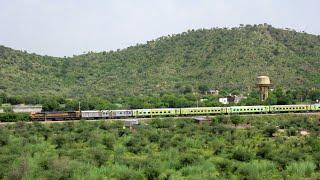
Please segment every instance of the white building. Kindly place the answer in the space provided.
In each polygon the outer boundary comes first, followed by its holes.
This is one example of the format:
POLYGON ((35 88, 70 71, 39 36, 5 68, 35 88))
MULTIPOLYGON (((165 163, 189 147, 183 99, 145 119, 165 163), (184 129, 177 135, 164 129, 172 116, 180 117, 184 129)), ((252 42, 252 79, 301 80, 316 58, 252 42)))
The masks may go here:
POLYGON ((219 98, 219 102, 223 104, 229 104, 228 99, 229 98, 219 98))
POLYGON ((12 105, 12 111, 16 113, 21 113, 25 112, 23 113, 36 112, 41 112, 42 110, 42 105, 29 105, 22 104, 18 105, 12 105))

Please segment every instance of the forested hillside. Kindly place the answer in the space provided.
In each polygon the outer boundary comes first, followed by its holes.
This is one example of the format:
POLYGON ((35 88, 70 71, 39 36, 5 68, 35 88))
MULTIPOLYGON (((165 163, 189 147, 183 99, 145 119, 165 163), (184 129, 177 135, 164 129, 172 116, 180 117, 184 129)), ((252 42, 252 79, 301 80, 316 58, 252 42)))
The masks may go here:
POLYGON ((164 92, 177 92, 186 87, 197 89, 201 85, 222 90, 245 92, 251 91, 255 86, 254 82, 257 75, 269 75, 274 86, 301 88, 307 89, 320 87, 320 78, 319 74, 320 62, 320 36, 274 28, 269 25, 249 25, 231 29, 221 28, 193 30, 179 34, 163 37, 150 41, 145 44, 133 46, 122 50, 97 53, 89 53, 77 56, 62 58, 43 56, 15 50, 0 45, 0 92, 10 95, 23 96, 44 96, 55 95, 70 98, 85 96, 100 96, 104 97, 159 93, 164 92))

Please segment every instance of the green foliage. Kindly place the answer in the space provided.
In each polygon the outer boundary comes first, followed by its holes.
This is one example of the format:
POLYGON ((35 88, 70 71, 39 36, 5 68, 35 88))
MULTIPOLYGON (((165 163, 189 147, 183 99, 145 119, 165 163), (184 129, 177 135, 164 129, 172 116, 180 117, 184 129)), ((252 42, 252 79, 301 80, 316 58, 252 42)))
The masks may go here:
POLYGON ((244 121, 243 120, 241 117, 241 116, 234 115, 230 117, 232 123, 236 126, 244 121))
MULTIPOLYGON (((277 29, 265 24, 263 25, 243 26, 231 29, 219 28, 192 30, 178 34, 158 38, 138 45, 115 51, 95 53, 91 52, 86 54, 71 57, 61 58, 31 54, 0 46, 0 61, 1 67, 0 74, 1 80, 0 91, 7 94, 6 98, 0 97, 0 102, 22 102, 36 104, 38 99, 43 97, 60 96, 68 98, 97 97, 107 98, 118 97, 158 94, 165 92, 178 93, 190 93, 196 90, 204 91, 208 87, 230 92, 245 92, 255 87, 255 79, 257 75, 262 74, 270 75, 274 87, 282 86, 286 89, 304 89, 319 88, 320 80, 318 75, 320 43, 319 36, 289 30, 277 29), (278 72, 281 66, 281 73, 278 72)), ((311 98, 315 100, 319 93, 315 93, 311 98)), ((287 103, 288 99, 284 98, 280 102, 287 103)))
POLYGON ((242 147, 238 147, 240 148, 235 148, 233 153, 232 158, 239 161, 250 161, 254 156, 254 155, 251 151, 250 149, 242 147))
POLYGON ((265 128, 264 131, 265 135, 269 137, 273 137, 273 135, 276 131, 277 133, 277 128, 274 126, 269 126, 265 128))
POLYGON ((215 123, 208 125, 194 123, 191 119, 156 119, 144 122, 132 129, 123 129, 123 123, 118 121, 86 121, 62 123, 43 123, 37 122, 31 123, 19 122, 14 124, 0 125, 0 179, 7 179, 292 179, 296 178, 305 179, 315 179, 320 175, 318 171, 320 143, 318 125, 318 117, 314 116, 290 115, 286 116, 256 116, 241 117, 243 122, 250 123, 249 127, 244 129, 231 124, 234 118, 230 117, 230 121, 223 121, 229 117, 216 117, 215 123), (275 137, 266 136, 266 129, 279 126, 286 132, 292 127, 297 130, 303 129, 309 132, 310 136, 303 136, 298 133, 290 136, 286 133, 277 133, 275 137))
POLYGON ((304 162, 294 162, 289 164, 286 168, 286 172, 289 177, 297 178, 300 177, 310 177, 315 170, 316 168, 315 164, 313 162, 309 162, 308 161, 304 162))
POLYGON ((239 171, 240 175, 245 177, 245 179, 255 180, 256 179, 281 179, 281 177, 279 173, 276 168, 277 168, 275 164, 269 161, 263 160, 259 161, 255 160, 248 163, 241 165, 238 171, 239 171))
POLYGON ((205 85, 200 85, 198 88, 198 90, 202 93, 204 93, 208 91, 209 89, 209 87, 208 86, 204 84, 205 85))
POLYGON ((18 113, 8 112, 6 113, 0 113, 0 122, 10 122, 25 121, 29 121, 30 119, 29 113, 18 113))

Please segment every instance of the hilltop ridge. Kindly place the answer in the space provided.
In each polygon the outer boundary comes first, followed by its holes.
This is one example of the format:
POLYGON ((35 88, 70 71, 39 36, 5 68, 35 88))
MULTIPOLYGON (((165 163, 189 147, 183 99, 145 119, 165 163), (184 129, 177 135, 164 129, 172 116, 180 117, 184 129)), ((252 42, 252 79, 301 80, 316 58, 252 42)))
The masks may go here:
POLYGON ((152 94, 164 92, 177 92, 187 86, 197 89, 201 85, 207 85, 208 87, 231 91, 247 92, 255 88, 254 82, 257 75, 269 75, 274 86, 281 86, 285 88, 320 88, 319 70, 320 66, 320 36, 291 30, 277 29, 269 25, 263 25, 248 25, 230 29, 219 28, 192 30, 178 34, 163 37, 117 51, 95 53, 91 52, 86 54, 70 57, 62 58, 32 54, 0 46, 0 83, 0 91, 10 95, 27 96, 44 96, 57 95, 71 98, 85 96, 100 96, 104 97, 115 96, 129 96, 143 94, 152 94))

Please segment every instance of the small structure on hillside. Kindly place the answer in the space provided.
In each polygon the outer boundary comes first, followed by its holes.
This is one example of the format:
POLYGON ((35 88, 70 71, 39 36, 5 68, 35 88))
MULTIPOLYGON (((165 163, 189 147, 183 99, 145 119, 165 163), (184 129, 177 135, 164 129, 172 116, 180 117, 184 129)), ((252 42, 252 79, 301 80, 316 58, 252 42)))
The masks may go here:
POLYGON ((219 102, 223 104, 228 104, 229 103, 227 98, 225 97, 223 98, 219 98, 219 102))
POLYGON ((268 92, 269 88, 271 85, 270 80, 268 76, 258 76, 257 79, 257 85, 259 89, 260 93, 260 100, 261 102, 265 101, 268 97, 268 92))
POLYGON ((11 107, 13 112, 20 113, 24 113, 37 112, 41 112, 42 110, 42 105, 29 105, 21 104, 19 105, 12 105, 11 107))
POLYGON ((194 122, 199 124, 210 123, 211 121, 212 120, 208 117, 195 117, 194 120, 194 122))
POLYGON ((223 104, 235 103, 236 104, 240 102, 241 100, 246 98, 245 96, 241 95, 240 96, 234 95, 228 95, 228 96, 223 98, 219 98, 219 102, 223 104))
POLYGON ((213 95, 219 95, 219 90, 215 89, 211 89, 207 91, 206 94, 213 95))
POLYGON ((126 119, 128 120, 124 120, 124 125, 127 127, 132 127, 139 124, 139 123, 138 119, 126 119))
POLYGON ((3 113, 5 111, 2 109, 0 109, 0 113, 3 113))

